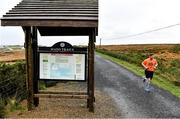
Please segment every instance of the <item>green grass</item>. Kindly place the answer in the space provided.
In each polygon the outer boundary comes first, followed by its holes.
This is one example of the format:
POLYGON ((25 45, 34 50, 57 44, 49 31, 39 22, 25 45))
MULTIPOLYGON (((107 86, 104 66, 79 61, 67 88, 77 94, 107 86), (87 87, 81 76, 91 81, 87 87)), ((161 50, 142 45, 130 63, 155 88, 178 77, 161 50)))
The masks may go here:
POLYGON ((24 111, 25 109, 21 104, 14 99, 9 99, 8 103, 9 105, 9 110, 12 112, 19 110, 20 111, 24 111))
MULTIPOLYGON (((168 91, 177 97, 179 97, 180 99, 180 87, 176 86, 171 82, 166 79, 163 78, 155 73, 154 78, 153 77, 152 83, 160 88, 161 88, 168 91)), ((141 67, 134 65, 136 64, 131 64, 127 62, 113 57, 97 52, 98 55, 102 56, 102 57, 118 64, 122 66, 131 71, 137 75, 141 77, 144 76, 144 69, 141 67)))
POLYGON ((5 114, 6 114, 5 109, 5 101, 2 99, 0 99, 0 118, 4 118, 5 114))

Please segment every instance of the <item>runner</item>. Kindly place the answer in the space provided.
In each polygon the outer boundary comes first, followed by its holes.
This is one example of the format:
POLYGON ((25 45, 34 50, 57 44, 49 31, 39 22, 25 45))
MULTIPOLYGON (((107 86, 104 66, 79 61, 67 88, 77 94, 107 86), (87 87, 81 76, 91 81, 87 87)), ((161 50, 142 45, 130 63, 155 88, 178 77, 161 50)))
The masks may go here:
POLYGON ((145 75, 146 79, 145 77, 143 81, 144 82, 146 83, 145 88, 145 90, 149 91, 149 87, 150 89, 149 85, 151 80, 152 80, 154 72, 158 65, 157 61, 156 60, 155 58, 154 60, 152 53, 151 55, 150 53, 149 58, 145 59, 142 63, 142 65, 145 69, 145 75))

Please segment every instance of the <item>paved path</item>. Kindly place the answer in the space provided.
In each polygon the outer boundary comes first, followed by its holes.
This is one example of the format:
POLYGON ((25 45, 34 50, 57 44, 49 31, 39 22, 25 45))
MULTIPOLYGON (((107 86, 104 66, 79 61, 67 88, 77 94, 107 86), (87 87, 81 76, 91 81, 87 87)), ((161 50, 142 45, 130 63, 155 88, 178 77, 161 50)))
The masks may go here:
POLYGON ((158 117, 165 118, 165 117, 174 118, 172 117, 180 118, 180 100, 169 93, 165 91, 154 86, 154 92, 150 93, 145 92, 143 88, 143 83, 142 79, 131 72, 116 64, 104 59, 99 56, 95 56, 95 84, 97 88, 105 92, 113 98, 117 105, 119 109, 123 112, 123 116, 126 118, 160 118, 158 117))

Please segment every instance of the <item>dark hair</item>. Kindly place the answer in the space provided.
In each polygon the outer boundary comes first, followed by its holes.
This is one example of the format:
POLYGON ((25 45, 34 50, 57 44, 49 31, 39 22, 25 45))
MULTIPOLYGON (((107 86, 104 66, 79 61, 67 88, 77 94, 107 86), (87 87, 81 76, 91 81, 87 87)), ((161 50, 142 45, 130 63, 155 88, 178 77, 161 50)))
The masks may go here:
POLYGON ((152 53, 148 53, 148 57, 149 56, 155 55, 152 53))

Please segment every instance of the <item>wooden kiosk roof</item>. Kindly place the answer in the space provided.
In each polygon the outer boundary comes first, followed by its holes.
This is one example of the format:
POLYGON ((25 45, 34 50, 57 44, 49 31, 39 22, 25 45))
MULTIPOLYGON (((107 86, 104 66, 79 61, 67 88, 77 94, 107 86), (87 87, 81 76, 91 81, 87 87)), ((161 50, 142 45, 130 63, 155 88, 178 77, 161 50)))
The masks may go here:
POLYGON ((92 27, 96 29, 96 34, 97 36, 98 24, 98 0, 23 0, 8 12, 1 18, 1 25, 4 26, 36 26, 42 36, 47 36, 74 35, 82 36, 85 35, 89 35, 89 31, 92 27))

